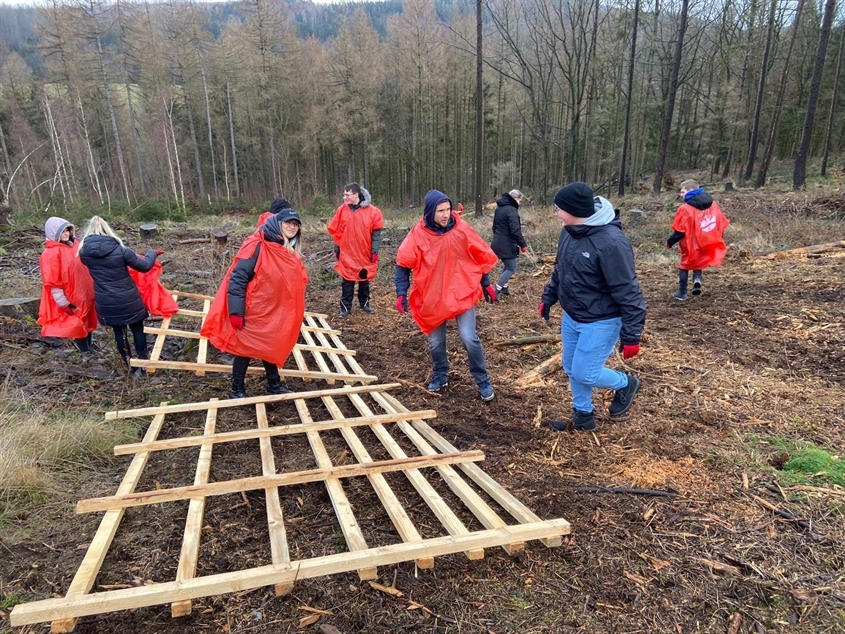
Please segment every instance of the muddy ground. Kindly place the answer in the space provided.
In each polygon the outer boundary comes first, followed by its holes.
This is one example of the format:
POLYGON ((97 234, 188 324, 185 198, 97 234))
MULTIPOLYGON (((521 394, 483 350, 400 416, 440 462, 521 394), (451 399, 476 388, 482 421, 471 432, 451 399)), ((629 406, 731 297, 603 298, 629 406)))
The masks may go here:
MULTIPOLYGON (((425 340, 411 320, 396 313, 389 266, 374 284, 374 316, 356 310, 345 322, 336 318, 339 287, 326 256, 330 245, 315 222, 309 229, 309 310, 326 313, 366 372, 403 386, 392 393, 410 409, 437 409, 433 426, 460 450, 483 449, 483 469, 544 518, 566 518, 573 534, 554 550, 529 542, 523 557, 511 558, 500 549, 488 549, 484 561, 468 561, 464 554, 437 558, 434 571, 417 571, 412 562, 380 568, 379 582, 404 592, 400 598, 377 591, 351 573, 299 581, 291 595, 277 598, 269 588, 197 600, 192 615, 173 621, 166 605, 80 619, 77 632, 314 632, 329 623, 344 634, 412 632, 554 633, 559 632, 845 632, 845 490, 831 485, 797 486, 781 479, 785 443, 811 443, 842 455, 845 424, 845 259, 837 252, 772 261, 759 259, 751 248, 734 248, 722 268, 706 271, 704 295, 681 304, 672 298, 677 270, 650 242, 648 227, 635 236, 639 274, 649 311, 641 355, 629 361, 614 356, 612 364, 639 373, 644 385, 630 414, 612 421, 605 414, 611 394, 595 394, 599 424, 596 433, 554 433, 548 424, 567 415, 571 400, 559 371, 534 388, 516 389, 515 380, 560 349, 553 343, 522 347, 496 347, 504 339, 558 332, 560 311, 546 325, 535 313, 549 265, 523 257, 509 297, 495 305, 479 305, 478 327, 497 397, 490 403, 480 402, 455 330, 449 329, 450 385, 440 396, 424 392, 431 368, 425 340), (592 492, 578 489, 597 486, 651 489, 669 496, 592 492), (326 611, 318 622, 298 627, 308 607, 326 611), (774 514, 765 503, 803 520, 801 524, 774 514)), ((1 363, 8 401, 98 411, 225 396, 229 385, 222 375, 203 377, 161 371, 141 382, 124 378, 106 331, 97 334, 104 363, 81 367, 67 345, 43 343, 33 322, 3 318, 1 363)), ((64 595, 101 516, 73 514, 76 500, 113 493, 130 460, 109 457, 67 471, 43 500, 0 525, 1 632, 12 603, 64 595)), ((100 588, 126 587, 174 578, 187 503, 129 509, 97 582, 100 588)), ((199 575, 270 563, 263 493, 212 498, 206 507, 199 575)), ((304 485, 282 490, 292 553, 308 556, 345 549, 328 497, 321 485, 304 485)), ((213 260, 210 247, 177 244, 197 232, 177 226, 160 237, 169 287, 212 293, 226 263, 213 260)), ((364 533, 375 545, 395 538, 385 512, 362 478, 346 485, 364 533)), ((34 227, 18 227, 2 236, 5 270, 36 278, 41 237, 34 227)), ((212 480, 261 474, 258 452, 235 449, 234 443, 213 461, 212 480)), ((151 461, 139 490, 191 483, 194 461, 151 461)), ((724 202, 736 225, 753 226, 756 221, 747 197, 724 202)), ((392 222, 381 262, 391 262, 408 220, 392 222)), ((411 511, 425 536, 439 535, 439 526, 419 508, 411 511)), ((811 242, 841 239, 841 226, 827 222, 811 242)), ((200 414, 192 414, 173 435, 202 427, 200 414)), ((534 242, 548 254, 553 239, 538 234, 534 242)), ((20 632, 47 632, 47 624, 15 629, 20 632)), ((252 379, 247 389, 260 394, 260 379, 252 379)), ((402 480, 390 476, 389 482, 402 492, 402 480)), ((292 388, 314 389, 293 379, 292 388)))

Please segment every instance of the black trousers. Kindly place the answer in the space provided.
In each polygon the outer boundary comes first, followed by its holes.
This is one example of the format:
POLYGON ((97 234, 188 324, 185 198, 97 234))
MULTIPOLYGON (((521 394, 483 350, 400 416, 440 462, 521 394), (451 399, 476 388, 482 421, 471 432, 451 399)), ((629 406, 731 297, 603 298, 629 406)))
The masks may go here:
MULTIPOLYGON (((682 293, 686 293, 688 288, 689 271, 687 270, 679 269, 679 291, 682 293)), ((697 280, 701 281, 703 279, 703 275, 702 270, 693 270, 693 281, 697 280)))
MULTIPOLYGON (((232 380, 233 386, 242 388, 244 384, 248 366, 251 360, 250 358, 241 356, 235 356, 232 365, 232 380)), ((278 368, 275 364, 266 361, 262 361, 269 384, 281 379, 278 368)))
MULTIPOLYGON (((355 281, 343 280, 342 287, 341 308, 347 312, 351 312, 354 294, 355 281)), ((370 281, 358 281, 358 298, 360 306, 364 307, 369 305, 370 295, 370 281)))
POLYGON ((73 340, 76 347, 78 351, 82 353, 86 353, 91 352, 92 344, 92 334, 88 332, 88 335, 84 338, 78 338, 73 340))
MULTIPOLYGON (((132 333, 137 359, 148 359, 146 336, 143 331, 144 327, 144 323, 142 319, 140 321, 127 325, 132 333)), ((129 341, 125 325, 112 326, 114 333, 115 339, 118 350, 124 362, 128 365, 131 352, 129 341)))

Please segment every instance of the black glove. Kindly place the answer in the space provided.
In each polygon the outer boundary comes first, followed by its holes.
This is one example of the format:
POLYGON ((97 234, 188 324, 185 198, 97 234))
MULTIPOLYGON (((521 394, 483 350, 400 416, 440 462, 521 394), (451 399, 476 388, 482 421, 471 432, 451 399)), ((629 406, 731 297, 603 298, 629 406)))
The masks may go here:
POLYGON ((538 307, 538 312, 541 318, 548 322, 550 318, 550 313, 551 305, 544 302, 541 302, 538 307))

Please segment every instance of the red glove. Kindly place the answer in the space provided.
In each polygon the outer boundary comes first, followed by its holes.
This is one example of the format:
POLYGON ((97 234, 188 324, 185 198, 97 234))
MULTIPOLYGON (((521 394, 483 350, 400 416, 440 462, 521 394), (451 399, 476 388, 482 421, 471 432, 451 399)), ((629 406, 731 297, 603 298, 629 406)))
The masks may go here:
POLYGON ((665 249, 670 250, 672 247, 667 242, 665 245, 665 249))
POLYGON ((399 313, 404 314, 408 314, 408 303, 406 297, 402 295, 397 296, 396 304, 396 308, 399 313))
POLYGON ((340 249, 336 244, 333 248, 333 253, 336 260, 339 261, 340 255, 340 249))
POLYGON ((378 263, 379 259, 379 254, 377 253, 373 253, 371 256, 371 262, 374 263, 378 263))
POLYGON ((230 322, 235 329, 239 330, 244 328, 245 324, 245 320, 243 316, 231 314, 229 316, 230 322))
POLYGON ((544 320, 548 322, 550 318, 550 312, 551 306, 547 305, 543 302, 541 302, 538 307, 538 312, 540 317, 544 320))
POLYGON ((165 253, 165 251, 164 250, 156 249, 155 252, 156 255, 159 256, 165 253))
POLYGON ((483 288, 483 292, 485 300, 490 303, 495 304, 496 302, 496 292, 494 287, 492 284, 483 288))
POLYGON ((622 345, 622 353, 623 359, 631 359, 639 353, 640 349, 639 343, 632 345, 622 345))
POLYGON ((61 311, 67 315, 73 315, 73 309, 76 307, 71 304, 70 304, 66 306, 60 306, 59 309, 61 311))
POLYGON ((527 247, 521 247, 521 253, 523 253, 523 254, 527 252, 527 247))

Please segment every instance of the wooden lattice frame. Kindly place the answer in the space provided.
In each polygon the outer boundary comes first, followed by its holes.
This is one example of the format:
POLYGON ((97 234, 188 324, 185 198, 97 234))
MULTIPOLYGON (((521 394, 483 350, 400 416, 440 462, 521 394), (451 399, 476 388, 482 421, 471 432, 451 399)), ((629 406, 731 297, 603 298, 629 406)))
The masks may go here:
POLYGON ((351 356, 338 352, 344 346, 319 315, 305 315, 311 329, 301 331, 305 344, 321 350, 301 349, 292 354, 301 373, 309 373, 302 351, 312 352, 322 374, 347 382, 346 386, 296 393, 173 405, 107 412, 106 420, 153 416, 142 442, 115 447, 115 455, 133 455, 132 462, 114 496, 79 501, 76 512, 106 512, 65 597, 16 605, 9 616, 13 626, 51 621, 52 632, 71 632, 78 617, 170 603, 173 618, 191 613, 193 599, 272 585, 277 595, 289 594, 296 580, 356 570, 362 580, 376 578, 377 566, 413 560, 421 570, 434 567, 434 556, 462 552, 470 559, 483 559, 485 548, 500 546, 511 555, 522 550, 527 540, 539 540, 548 547, 558 546, 571 527, 565 519, 542 520, 475 464, 484 458, 480 451, 460 451, 425 422, 437 414, 432 410, 410 411, 388 392, 399 384, 366 385, 369 378, 351 356), (178 567, 174 581, 90 593, 127 508, 188 499, 189 503, 178 567), (210 496, 264 489, 272 564, 254 568, 196 577, 206 498, 210 496), (305 482, 324 482, 349 552, 291 561, 278 488, 305 482), (348 477, 366 477, 402 541, 384 546, 370 547, 359 527, 341 480, 348 477), (149 458, 154 452, 199 447, 193 485, 135 492, 149 458), (262 476, 209 483, 214 444, 259 440, 262 476), (446 536, 424 539, 383 474, 400 471, 439 522, 446 536), (305 434, 318 468, 278 474, 270 438, 305 434), (202 435, 158 440, 167 417, 192 412, 206 412, 202 435), (256 429, 216 433, 219 412, 244 407, 255 408, 256 429), (356 463, 336 466, 331 462, 321 433, 339 431, 356 463), (430 480, 442 481, 485 529, 471 532, 430 480), (281 402, 293 402, 300 423, 271 426, 266 405, 281 402), (390 460, 375 460, 355 429, 366 426, 390 460), (318 398, 332 418, 314 422, 307 402, 318 398), (335 399, 345 399, 360 416, 346 417, 335 399), (362 396, 367 394, 382 411, 375 414, 362 396), (509 525, 483 495, 512 518, 509 525), (413 446, 419 454, 409 456, 403 448, 413 446), (331 372, 323 354, 328 357, 338 372, 331 372))

